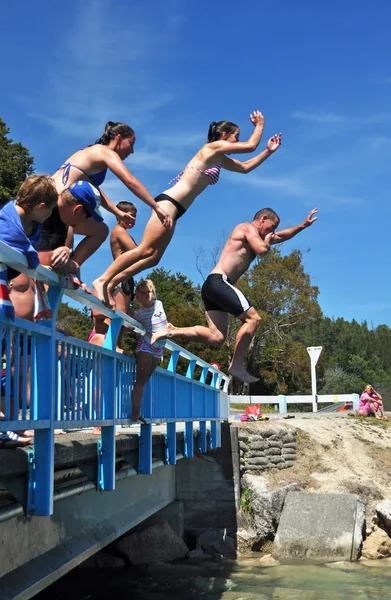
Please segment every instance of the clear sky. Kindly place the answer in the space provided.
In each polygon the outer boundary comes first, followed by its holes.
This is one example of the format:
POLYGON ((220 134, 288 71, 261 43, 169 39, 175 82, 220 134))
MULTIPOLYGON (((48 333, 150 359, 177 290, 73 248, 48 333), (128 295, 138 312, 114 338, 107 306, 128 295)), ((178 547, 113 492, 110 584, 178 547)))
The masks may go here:
MULTIPOLYGON (((58 2, 24 0, 3 3, 0 66, 2 77, 0 114, 11 128, 13 139, 24 142, 35 158, 37 172, 53 173, 71 153, 98 138, 108 120, 127 122, 136 132, 135 154, 127 159, 127 167, 157 196, 206 140, 209 122, 227 119, 240 125, 242 141, 253 131, 248 114, 258 108, 266 117, 261 149, 272 134, 283 131, 283 146, 262 167, 247 175, 223 172, 218 185, 208 187, 178 224, 175 236, 160 265, 175 272, 180 271, 196 282, 202 281, 196 267, 196 251, 202 246, 208 257, 216 243, 240 221, 251 220, 256 210, 268 205, 277 211, 284 227, 299 223, 315 205, 320 210, 317 223, 284 246, 284 252, 297 248, 310 251, 304 255, 305 268, 320 291, 319 304, 326 315, 391 326, 390 235, 391 78, 389 34, 391 22, 391 2, 384 0, 372 2, 347 0, 322 3, 306 0, 271 2, 243 2, 192 0, 93 0, 58 2)), ((83 279, 89 284, 109 263, 111 256, 107 242, 83 268, 83 279)), ((114 202, 135 199, 120 181, 110 175, 102 187, 114 202)), ((150 210, 136 199, 140 215, 132 234, 139 241, 150 210)), ((107 214, 109 226, 114 218, 107 214)))

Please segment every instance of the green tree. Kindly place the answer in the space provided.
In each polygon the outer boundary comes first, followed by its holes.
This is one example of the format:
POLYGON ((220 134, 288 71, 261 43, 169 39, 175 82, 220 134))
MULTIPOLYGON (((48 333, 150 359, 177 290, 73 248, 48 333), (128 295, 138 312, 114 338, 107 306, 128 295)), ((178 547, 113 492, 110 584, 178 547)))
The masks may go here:
POLYGON ((0 205, 15 197, 18 189, 27 176, 28 176, 34 171, 34 159, 30 154, 28 149, 19 142, 14 142, 8 135, 10 131, 3 119, 0 118, 0 205))

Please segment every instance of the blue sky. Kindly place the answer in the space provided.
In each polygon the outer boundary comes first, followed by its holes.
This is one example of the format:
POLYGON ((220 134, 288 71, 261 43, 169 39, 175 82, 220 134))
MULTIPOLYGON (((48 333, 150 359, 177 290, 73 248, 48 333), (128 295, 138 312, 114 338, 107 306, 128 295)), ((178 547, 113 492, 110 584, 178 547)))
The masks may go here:
MULTIPOLYGON (((248 113, 257 108, 266 116, 261 149, 272 134, 283 131, 283 146, 270 160, 248 176, 224 172, 218 184, 207 189, 179 222, 175 236, 160 265, 187 274, 194 282, 202 282, 196 267, 196 251, 204 247, 206 263, 214 247, 238 222, 250 220, 257 209, 270 205, 280 214, 282 227, 298 224, 315 205, 319 210, 319 222, 284 246, 284 253, 298 247, 304 251, 305 268, 320 291, 319 302, 325 315, 391 325, 391 287, 389 273, 391 207, 389 203, 391 143, 391 76, 389 34, 391 3, 381 0, 375 3, 331 0, 326 4, 311 0, 247 3, 197 0, 134 1, 116 0, 69 0, 66 4, 40 0, 30 3, 23 1, 3 5, 0 63, 2 77, 1 114, 11 129, 12 137, 28 146, 35 159, 37 172, 53 173, 75 150, 96 140, 108 120, 123 121, 134 127, 137 137, 135 152, 125 163, 155 196, 168 187, 168 181, 180 171, 205 140, 210 121, 228 119, 239 124, 243 141, 252 133, 248 113)), ((107 243, 83 268, 83 278, 88 284, 112 258, 107 243)), ((122 183, 110 176, 102 187, 114 202, 134 199, 122 183)), ((133 235, 139 241, 150 211, 138 201, 139 217, 133 235)))

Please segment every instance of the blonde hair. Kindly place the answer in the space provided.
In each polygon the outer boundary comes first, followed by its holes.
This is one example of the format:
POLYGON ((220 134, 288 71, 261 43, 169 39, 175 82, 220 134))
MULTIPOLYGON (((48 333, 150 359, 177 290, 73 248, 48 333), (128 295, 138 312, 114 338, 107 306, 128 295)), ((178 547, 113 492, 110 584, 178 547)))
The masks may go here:
POLYGON ((148 279, 144 280, 142 280, 138 283, 136 287, 135 292, 136 293, 139 291, 143 292, 147 291, 151 293, 152 293, 154 301, 157 298, 155 285, 154 284, 152 280, 148 279))
POLYGON ((35 174, 28 177, 21 186, 16 196, 16 201, 17 205, 24 209, 34 209, 38 204, 42 203, 48 206, 53 206, 57 204, 58 196, 54 180, 50 176, 44 175, 37 175, 35 174))

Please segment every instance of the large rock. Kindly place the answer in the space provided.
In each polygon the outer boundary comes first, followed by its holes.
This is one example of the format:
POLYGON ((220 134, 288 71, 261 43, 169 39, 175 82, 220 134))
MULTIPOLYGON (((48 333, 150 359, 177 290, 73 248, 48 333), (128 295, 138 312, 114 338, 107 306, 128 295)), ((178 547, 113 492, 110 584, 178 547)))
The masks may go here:
POLYGON ((384 500, 378 504, 375 508, 379 523, 384 527, 388 534, 391 534, 391 500, 384 500))
POLYGON ((162 524, 152 526, 142 531, 130 534, 117 542, 116 546, 116 550, 127 558, 130 563, 134 565, 147 564, 151 562, 169 562, 174 560, 183 558, 188 554, 189 550, 183 540, 173 530, 166 521, 162 524))
POLYGON ((292 492, 287 495, 281 517, 274 544, 274 555, 282 562, 295 562, 299 561, 318 562, 349 561, 357 560, 361 549, 365 527, 365 512, 363 503, 357 496, 350 494, 315 494, 292 492))
POLYGON ((204 552, 213 556, 217 554, 226 558, 236 558, 236 542, 232 537, 228 536, 224 530, 212 530, 204 532, 200 535, 197 541, 197 549, 202 549, 204 552))
POLYGON ((378 559, 387 558, 391 556, 391 540, 387 533, 378 527, 364 542, 362 549, 362 557, 368 559, 378 559))
POLYGON ((291 484, 272 491, 266 491, 266 484, 264 479, 257 476, 253 476, 246 474, 242 481, 242 486, 245 485, 246 489, 251 490, 251 525, 255 532, 260 543, 274 538, 279 522, 285 498, 288 492, 301 490, 300 484, 291 484))
POLYGON ((237 550, 238 554, 248 554, 252 552, 254 546, 258 541, 258 537, 255 531, 250 528, 246 529, 239 528, 236 533, 237 545, 237 550))

